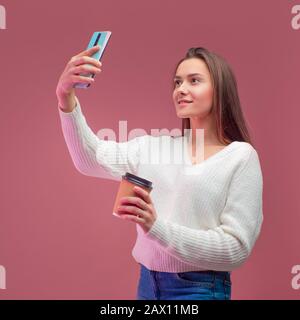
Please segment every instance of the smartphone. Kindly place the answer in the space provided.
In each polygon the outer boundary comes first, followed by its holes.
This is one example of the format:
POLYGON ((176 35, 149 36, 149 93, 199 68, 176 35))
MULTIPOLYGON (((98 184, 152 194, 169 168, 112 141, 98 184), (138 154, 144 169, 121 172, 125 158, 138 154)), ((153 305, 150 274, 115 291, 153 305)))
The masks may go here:
MULTIPOLYGON (((107 45, 110 38, 112 32, 110 31, 97 31, 95 32, 94 32, 90 40, 86 49, 88 49, 97 45, 101 48, 90 57, 100 60, 107 45)), ((72 87, 77 88, 87 88, 90 86, 90 82, 89 84, 85 83, 77 83, 72 87)), ((79 74, 82 76, 90 77, 94 78, 95 74, 93 73, 88 73, 86 74, 79 74)))

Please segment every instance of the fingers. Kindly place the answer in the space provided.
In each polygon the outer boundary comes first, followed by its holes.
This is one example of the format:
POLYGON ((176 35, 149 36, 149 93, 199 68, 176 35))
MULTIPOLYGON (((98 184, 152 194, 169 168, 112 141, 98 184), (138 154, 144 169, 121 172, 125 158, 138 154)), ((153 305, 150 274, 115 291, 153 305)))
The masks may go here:
POLYGON ((84 64, 90 64, 96 67, 100 68, 102 65, 102 63, 98 60, 97 59, 86 56, 78 57, 75 56, 69 61, 69 65, 72 66, 78 66, 84 64))
POLYGON ((148 204, 152 204, 152 201, 150 196, 148 192, 143 189, 139 187, 135 186, 134 189, 135 192, 140 196, 141 196, 144 201, 148 204))
POLYGON ((130 213, 139 217, 146 218, 147 218, 148 214, 146 214, 143 210, 136 206, 118 206, 117 209, 117 214, 120 214, 124 215, 124 213, 130 213), (122 213, 123 211, 123 214, 122 213))
POLYGON ((85 72, 97 74, 101 72, 102 70, 99 68, 94 67, 88 64, 84 65, 82 65, 75 67, 70 68, 69 71, 72 74, 78 75, 79 74, 85 73, 85 72))
POLYGON ((142 199, 138 197, 125 197, 120 199, 120 205, 128 203, 133 204, 140 208, 140 209, 148 211, 149 209, 148 205, 142 199))
POLYGON ((99 50, 100 48, 100 46, 98 45, 96 46, 95 46, 81 52, 77 55, 76 55, 77 57, 86 56, 86 55, 88 56, 93 54, 99 50))
POLYGON ((89 56, 93 54, 96 52, 100 49, 100 46, 95 46, 91 48, 82 52, 77 55, 73 56, 68 63, 68 67, 81 65, 82 64, 90 64, 96 67, 100 68, 102 65, 102 63, 98 60, 94 58, 93 58, 89 56))
POLYGON ((79 83, 94 83, 95 79, 90 77, 73 75, 72 77, 71 75, 71 80, 72 84, 79 83))
POLYGON ((134 222, 139 223, 141 226, 144 222, 145 224, 145 220, 139 216, 131 215, 122 214, 118 215, 119 214, 113 214, 116 216, 122 219, 126 220, 130 220, 134 222))
POLYGON ((100 68, 102 65, 102 63, 96 59, 91 57, 90 56, 97 52, 100 48, 99 45, 88 49, 81 52, 77 55, 73 56, 66 65, 64 70, 59 80, 57 87, 57 91, 68 92, 68 94, 74 91, 74 84, 83 83, 91 84, 96 80, 92 77, 88 76, 84 76, 86 72, 89 76, 92 72, 93 76, 94 76, 102 71, 100 68))

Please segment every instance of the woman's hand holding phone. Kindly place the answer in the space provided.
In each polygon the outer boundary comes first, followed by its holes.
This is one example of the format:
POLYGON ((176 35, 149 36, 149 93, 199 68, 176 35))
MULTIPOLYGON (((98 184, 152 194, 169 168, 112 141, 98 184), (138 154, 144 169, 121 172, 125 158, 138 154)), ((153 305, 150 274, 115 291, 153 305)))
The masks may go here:
POLYGON ((74 85, 77 83, 90 84, 95 82, 94 78, 90 77, 82 76, 79 74, 86 73, 93 73, 96 75, 102 71, 101 68, 102 64, 99 60, 89 57, 100 49, 100 45, 97 45, 81 52, 70 59, 65 68, 59 79, 56 90, 56 94, 58 99, 60 108, 65 112, 71 112, 74 108, 76 104, 75 97, 75 92, 74 85))

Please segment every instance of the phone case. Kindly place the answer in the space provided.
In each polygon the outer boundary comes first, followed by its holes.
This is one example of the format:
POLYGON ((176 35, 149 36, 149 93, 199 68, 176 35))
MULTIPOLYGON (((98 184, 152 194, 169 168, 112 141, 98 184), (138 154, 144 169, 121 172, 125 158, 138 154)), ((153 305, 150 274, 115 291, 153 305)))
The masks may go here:
MULTIPOLYGON (((100 60, 107 45, 108 41, 110 38, 112 32, 110 31, 96 31, 98 32, 94 32, 92 36, 86 49, 88 49, 94 46, 99 45, 100 45, 100 49, 91 56, 93 58, 100 60)), ((87 88, 90 86, 90 82, 89 84, 85 83, 75 83, 74 88, 87 88)), ((93 73, 88 73, 86 74, 79 74, 82 76, 90 77, 94 78, 95 74, 93 73)))

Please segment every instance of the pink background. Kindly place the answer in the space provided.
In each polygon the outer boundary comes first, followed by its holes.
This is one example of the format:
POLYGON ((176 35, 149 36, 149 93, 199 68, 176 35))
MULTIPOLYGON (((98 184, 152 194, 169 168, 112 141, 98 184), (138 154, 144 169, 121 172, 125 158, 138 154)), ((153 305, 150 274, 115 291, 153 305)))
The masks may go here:
POLYGON ((181 120, 177 118, 171 95, 170 83, 176 63, 191 46, 203 46, 223 56, 230 63, 237 77, 241 102, 260 158, 264 179, 264 223, 261 235, 251 256, 244 266, 233 272, 232 299, 299 299, 300 291, 292 288, 292 266, 300 264, 299 145, 299 78, 300 30, 291 28, 292 8, 298 2, 279 0, 249 1, 231 0, 223 1, 201 0, 178 2, 169 0, 93 1, 1 1, 7 12, 7 30, 0 30, 1 57, 0 62, 1 141, 0 264, 5 266, 7 274, 7 290, 0 290, 0 299, 135 299, 139 268, 131 254, 136 234, 134 223, 118 219, 111 214, 118 183, 114 181, 88 177, 79 173, 73 165, 62 134, 55 91, 58 79, 68 60, 85 48, 93 31, 112 30, 110 42, 102 59, 103 68, 94 85, 86 91, 77 89, 77 94, 88 122, 95 133, 102 128, 111 128, 118 132, 118 122, 128 120, 128 129, 143 128, 150 134, 150 128, 181 128, 181 120))

